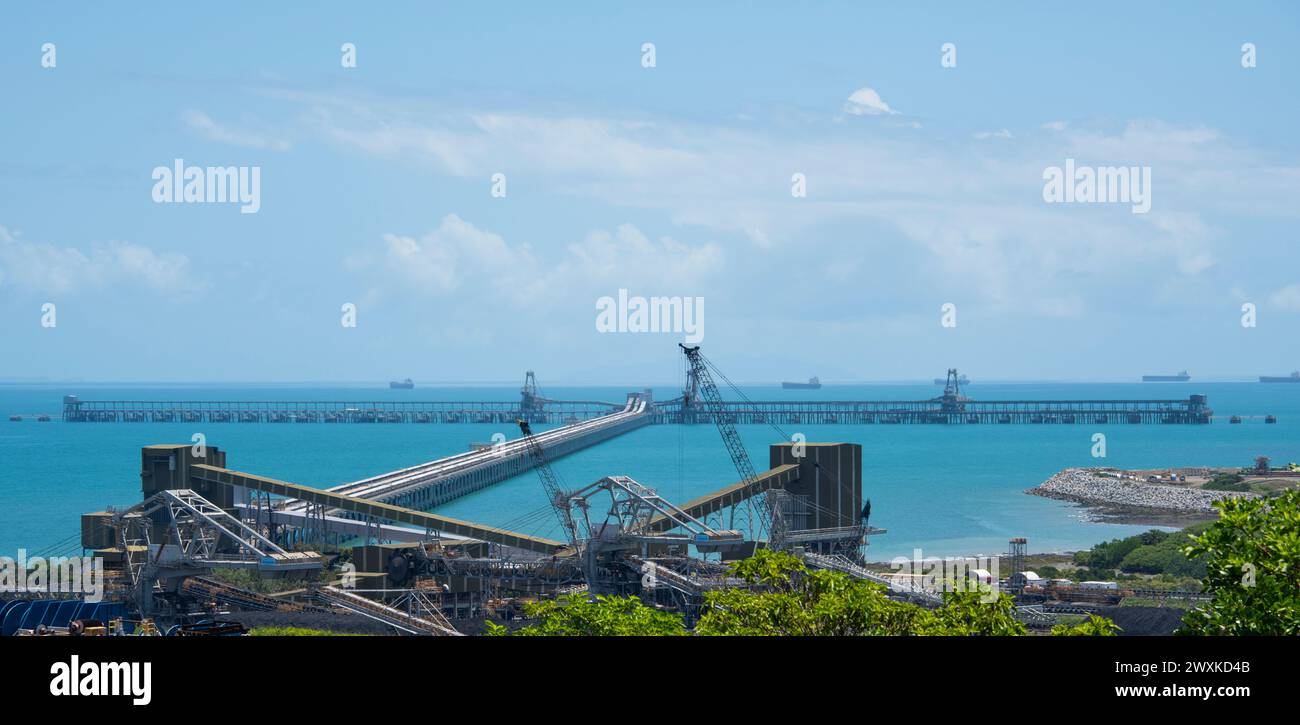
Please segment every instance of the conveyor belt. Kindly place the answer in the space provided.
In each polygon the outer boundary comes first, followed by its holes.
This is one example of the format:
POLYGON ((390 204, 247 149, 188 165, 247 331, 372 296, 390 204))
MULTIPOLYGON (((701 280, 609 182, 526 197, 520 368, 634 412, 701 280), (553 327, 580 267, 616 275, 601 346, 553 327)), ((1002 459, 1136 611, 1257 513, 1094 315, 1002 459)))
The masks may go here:
POLYGON ((293 498, 328 507, 340 509, 383 520, 414 525, 424 528, 547 554, 558 554, 568 550, 564 542, 531 536, 497 528, 308 487, 292 483, 207 465, 195 465, 190 467, 191 478, 198 481, 245 488, 266 493, 293 498))
POLYGON ((428 617, 418 617, 378 602, 344 590, 325 585, 317 590, 317 596, 320 600, 390 625, 408 633, 441 636, 463 636, 460 632, 454 629, 449 622, 439 615, 440 622, 428 617))
MULTIPOLYGON (((411 505, 398 499, 404 494, 437 485, 488 467, 501 468, 502 464, 518 459, 522 465, 521 472, 534 465, 526 453, 528 444, 521 438, 482 449, 458 454, 353 482, 330 487, 326 491, 366 499, 411 505)), ((592 443, 648 423, 647 401, 633 394, 621 411, 538 433, 534 439, 550 454, 564 444, 587 439, 592 443)), ((306 507, 304 501, 285 501, 285 510, 301 510, 306 507)), ((501 474, 502 479, 515 473, 513 468, 501 474)))
MULTIPOLYGON (((771 489, 782 489, 799 478, 799 464, 786 464, 761 473, 750 483, 738 482, 690 501, 680 507, 685 512, 695 518, 702 520, 709 514, 734 505, 771 489)), ((671 520, 661 515, 652 519, 648 525, 648 532, 667 532, 677 525, 671 520)))

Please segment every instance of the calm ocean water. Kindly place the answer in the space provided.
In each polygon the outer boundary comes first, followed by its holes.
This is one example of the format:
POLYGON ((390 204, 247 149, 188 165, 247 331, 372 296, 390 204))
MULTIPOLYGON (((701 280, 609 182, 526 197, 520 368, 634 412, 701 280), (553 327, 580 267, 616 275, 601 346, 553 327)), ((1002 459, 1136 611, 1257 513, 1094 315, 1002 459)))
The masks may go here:
MULTIPOLYGON (((809 441, 856 442, 864 447, 864 488, 873 505, 872 524, 890 531, 872 540, 869 557, 880 560, 921 548, 928 555, 984 554, 1004 551, 1008 537, 1027 536, 1034 552, 1073 550, 1148 528, 1088 522, 1077 506, 1022 494, 1062 467, 1104 465, 1131 467, 1248 465, 1260 454, 1279 462, 1300 460, 1300 386, 1241 383, 1190 383, 1186 384, 975 384, 965 391, 974 399, 1186 398, 1189 393, 1206 393, 1217 415, 1278 415, 1275 426, 1254 419, 1232 426, 1224 419, 1207 426, 1109 424, 983 426, 875 425, 783 425, 787 433, 803 433, 809 441), (1103 462, 1090 456, 1093 432, 1107 434, 1108 456, 1103 462)), ((511 426, 492 424, 83 424, 8 422, 8 415, 60 414, 62 394, 75 393, 88 400, 517 400, 517 387, 456 387, 393 391, 379 387, 30 385, 0 384, 0 555, 12 556, 20 546, 32 552, 78 534, 79 513, 140 501, 139 447, 156 443, 187 443, 196 431, 227 452, 231 468, 315 486, 329 486, 456 453, 499 432, 515 438, 511 426)), ((614 474, 627 474, 673 500, 684 501, 737 479, 716 430, 711 425, 646 427, 557 461, 555 467, 569 487, 614 474)), ((537 477, 531 472, 437 509, 440 513, 499 526, 530 521, 521 531, 559 537, 558 526, 544 512, 545 503, 537 477)), ((750 399, 922 399, 938 395, 937 387, 917 385, 828 385, 817 391, 785 391, 773 386, 745 388, 750 399)), ((738 428, 759 470, 767 465, 767 447, 778 435, 769 426, 751 425, 738 428)), ((626 388, 546 387, 548 398, 622 401, 626 388)), ((659 400, 676 396, 672 387, 656 388, 659 400)))

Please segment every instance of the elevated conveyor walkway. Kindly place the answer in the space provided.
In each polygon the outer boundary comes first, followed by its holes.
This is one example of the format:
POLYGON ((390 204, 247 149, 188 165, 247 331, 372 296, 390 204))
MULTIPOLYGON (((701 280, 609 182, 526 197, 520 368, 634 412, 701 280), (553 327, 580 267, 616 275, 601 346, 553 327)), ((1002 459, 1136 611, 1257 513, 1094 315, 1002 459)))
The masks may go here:
POLYGON ((382 622, 409 634, 440 636, 464 636, 456 630, 440 615, 431 612, 430 616, 421 617, 330 585, 317 589, 317 597, 320 601, 343 608, 374 620, 382 622))
MULTIPOLYGON (((692 500, 680 506, 681 510, 695 518, 703 520, 708 515, 737 504, 772 489, 783 489, 800 477, 800 467, 795 464, 786 464, 768 470, 758 474, 754 480, 748 483, 741 481, 692 500)), ((652 519, 646 529, 651 532, 667 532, 676 527, 676 522, 661 515, 652 519)))
POLYGON ((569 551, 567 545, 560 541, 537 537, 388 504, 308 487, 293 483, 201 464, 190 466, 190 477, 194 481, 246 489, 296 499, 329 508, 342 510, 378 520, 413 525, 431 531, 437 531, 554 556, 569 551))
MULTIPOLYGON (((329 492, 421 510, 428 510, 522 473, 534 467, 535 462, 528 452, 526 442, 521 438, 329 488, 329 492)), ((592 419, 537 433, 534 437, 550 461, 649 424, 648 401, 638 394, 631 394, 622 410, 592 419)), ((282 508, 287 511, 301 511, 307 509, 307 501, 287 501, 282 508)))

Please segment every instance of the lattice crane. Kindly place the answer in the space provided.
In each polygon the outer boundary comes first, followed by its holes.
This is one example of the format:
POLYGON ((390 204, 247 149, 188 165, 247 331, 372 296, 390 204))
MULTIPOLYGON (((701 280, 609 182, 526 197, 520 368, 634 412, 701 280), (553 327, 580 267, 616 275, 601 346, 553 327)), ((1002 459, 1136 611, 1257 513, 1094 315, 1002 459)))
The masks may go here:
MULTIPOLYGON (((749 484, 757 480, 757 474, 745 448, 734 426, 727 415, 718 389, 709 370, 709 364, 701 354, 699 346, 690 347, 679 343, 687 359, 692 382, 683 400, 683 411, 689 408, 697 402, 691 399, 691 390, 697 391, 701 395, 711 417, 721 436, 735 467, 743 482, 749 484)), ((758 530, 752 533, 759 536, 766 532, 770 548, 779 548, 783 539, 784 525, 783 517, 778 509, 779 496, 755 495, 758 511, 768 511, 769 517, 750 517, 758 530)))
POLYGON ((564 490, 556 474, 550 464, 541 445, 534 436, 528 421, 520 418, 517 422, 529 454, 532 458, 543 484, 549 502, 554 509, 574 551, 578 551, 580 540, 576 524, 570 507, 569 496, 564 490))

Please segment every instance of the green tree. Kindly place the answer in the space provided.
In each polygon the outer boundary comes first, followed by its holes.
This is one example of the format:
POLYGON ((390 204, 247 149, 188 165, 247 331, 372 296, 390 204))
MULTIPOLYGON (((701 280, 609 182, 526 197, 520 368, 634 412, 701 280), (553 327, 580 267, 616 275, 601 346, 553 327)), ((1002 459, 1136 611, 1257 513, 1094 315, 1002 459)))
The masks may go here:
MULTIPOLYGON (((888 598, 884 586, 828 570, 809 570, 801 560, 785 552, 761 550, 754 557, 732 564, 732 574, 745 582, 744 586, 705 592, 701 618, 692 632, 699 635, 744 636, 850 636, 873 635, 970 636, 1006 636, 1026 634, 1025 626, 1015 618, 1015 603, 1007 594, 999 594, 993 602, 983 602, 984 592, 946 592, 943 605, 933 610, 888 598)), ((687 634, 681 618, 646 606, 634 597, 599 597, 594 601, 578 596, 526 605, 525 613, 539 621, 514 632, 520 635, 597 636, 642 636, 687 634)), ((487 622, 489 635, 510 634, 506 627, 487 622)), ((1067 632, 1071 634, 1103 634, 1114 630, 1105 630, 1098 624, 1091 630, 1067 632)))
MULTIPOLYGON (((803 570, 800 562, 797 575, 771 587, 735 588, 705 593, 704 613, 694 631, 702 635, 763 636, 835 636, 911 634, 930 614, 920 607, 887 599, 880 585, 850 578, 840 572, 803 570)), ((746 579, 751 584, 758 584, 755 579, 746 579)))
POLYGON ((1087 619, 1075 625, 1061 624, 1055 625, 1050 632, 1054 636, 1114 636, 1121 630, 1113 621, 1095 614, 1090 613, 1087 619))
POLYGON ((1233 491, 1245 491, 1249 490, 1249 486, 1245 483, 1244 479, 1241 475, 1234 473, 1217 473, 1201 487, 1206 490, 1233 491))
POLYGON ((1015 603, 1011 596, 999 593, 993 602, 984 602, 985 593, 977 591, 944 592, 944 606, 930 612, 933 616, 933 622, 923 622, 917 633, 925 635, 998 636, 1022 635, 1026 633, 1025 625, 1014 617, 1015 603))
POLYGON ((1180 532, 1152 545, 1138 547, 1125 556, 1120 563, 1120 569, 1125 572, 1151 574, 1167 574, 1172 576, 1200 578, 1206 574, 1205 562, 1201 559, 1189 559, 1184 551, 1191 542, 1191 537, 1180 532))
MULTIPOLYGON (((599 596, 593 602, 583 594, 526 604, 525 614, 539 621, 535 624, 520 629, 512 634, 527 636, 668 636, 685 634, 686 630, 681 616, 649 607, 633 596, 599 596)), ((511 633, 506 627, 488 621, 487 634, 499 636, 511 633)))
POLYGON ((1179 633, 1206 635, 1300 635, 1300 490, 1292 490, 1272 499, 1226 499, 1215 503, 1220 512, 1220 518, 1201 534, 1193 537, 1185 552, 1188 558, 1204 557, 1207 570, 1204 580, 1205 591, 1215 596, 1212 601, 1186 613, 1179 633))
POLYGON ((705 612, 694 631, 701 635, 784 636, 922 635, 1024 635, 1024 625, 1014 618, 1014 603, 1008 595, 999 595, 995 602, 984 603, 980 592, 947 593, 944 606, 933 610, 887 598, 883 586, 832 571, 811 571, 798 559, 787 553, 765 550, 733 566, 733 572, 751 586, 706 593, 705 612))
POLYGON ((1115 569, 1127 555, 1139 547, 1158 544, 1170 536, 1167 532, 1154 529, 1137 535, 1098 544, 1088 550, 1076 552, 1074 559, 1075 565, 1096 569, 1115 569))

